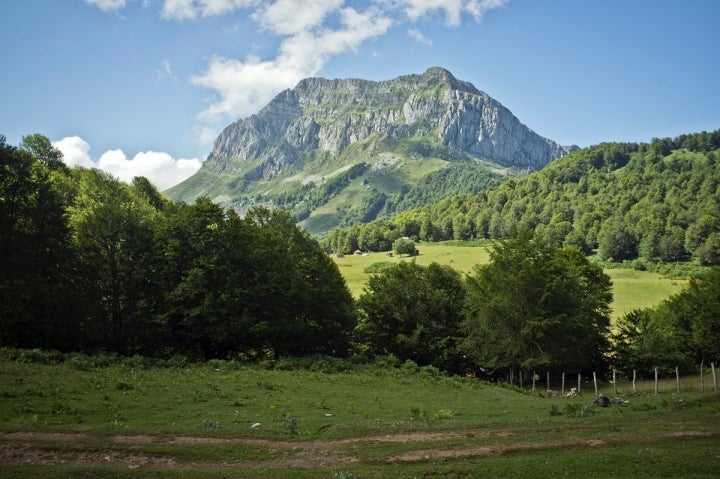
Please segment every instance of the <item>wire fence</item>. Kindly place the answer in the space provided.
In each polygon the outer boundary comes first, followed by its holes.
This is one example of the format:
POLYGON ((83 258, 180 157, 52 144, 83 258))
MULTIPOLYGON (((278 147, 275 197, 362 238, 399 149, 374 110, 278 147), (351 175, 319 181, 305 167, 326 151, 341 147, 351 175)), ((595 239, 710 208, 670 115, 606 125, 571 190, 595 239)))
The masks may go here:
POLYGON ((661 371, 657 368, 650 372, 650 379, 646 376, 640 376, 636 370, 628 374, 622 374, 615 370, 612 371, 612 377, 607 380, 600 380, 595 372, 590 376, 584 376, 579 373, 563 373, 554 375, 547 371, 543 376, 535 372, 531 375, 531 382, 527 385, 523 380, 524 376, 519 374, 519 382, 521 387, 527 387, 534 391, 543 389, 560 395, 570 397, 583 393, 591 393, 597 396, 601 395, 658 394, 666 392, 692 392, 719 391, 718 374, 715 364, 711 363, 709 368, 700 365, 697 374, 681 374, 679 368, 675 368, 674 372, 661 371))

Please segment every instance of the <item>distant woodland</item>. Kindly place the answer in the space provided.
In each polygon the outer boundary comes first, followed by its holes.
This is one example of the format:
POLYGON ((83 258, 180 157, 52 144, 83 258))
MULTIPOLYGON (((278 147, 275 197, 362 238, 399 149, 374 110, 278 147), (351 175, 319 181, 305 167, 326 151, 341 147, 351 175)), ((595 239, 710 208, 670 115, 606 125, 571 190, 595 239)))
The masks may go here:
POLYGON ((689 367, 720 360, 720 268, 720 216, 720 130, 639 144, 599 144, 553 162, 540 172, 473 194, 463 194, 380 221, 333 231, 319 242, 297 226, 289 211, 252 208, 243 218, 201 197, 192 204, 167 200, 147 178, 137 177, 128 185, 97 169, 67 168, 60 154, 42 134, 27 135, 17 147, 0 138, 0 347, 28 348, 185 358, 254 360, 318 355, 364 358, 388 357, 453 372, 513 370, 591 371, 689 367), (447 266, 403 262, 374 274, 360 299, 354 301, 329 253, 358 249, 387 250, 404 235, 418 241, 494 238, 489 261, 464 278, 447 266), (595 249, 605 261, 686 262, 709 267, 691 279, 686 289, 654 308, 630 312, 610 327, 611 282, 600 265, 586 256, 595 249))
POLYGON ((693 260, 703 265, 720 265, 720 130, 657 140, 647 144, 625 143, 605 143, 580 150, 553 162, 540 171, 520 179, 509 179, 497 187, 472 194, 463 194, 398 214, 390 219, 335 230, 323 238, 322 243, 328 251, 347 252, 357 250, 380 251, 389 250, 396 239, 405 236, 421 241, 466 240, 481 238, 503 239, 519 228, 531 229, 553 246, 576 246, 586 253, 596 249, 604 260, 619 261, 639 259, 649 262, 669 262, 693 260))

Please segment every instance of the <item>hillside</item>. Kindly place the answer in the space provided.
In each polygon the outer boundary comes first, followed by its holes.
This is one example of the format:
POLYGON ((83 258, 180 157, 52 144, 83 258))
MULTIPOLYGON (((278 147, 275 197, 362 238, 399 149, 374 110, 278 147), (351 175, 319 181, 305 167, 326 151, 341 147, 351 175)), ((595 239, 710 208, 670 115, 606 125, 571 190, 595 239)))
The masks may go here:
POLYGON ((289 209, 311 233, 321 233, 338 226, 362 223, 464 192, 479 192, 510 177, 517 177, 538 169, 577 148, 561 146, 533 132, 498 102, 469 83, 458 80, 448 71, 435 67, 420 75, 410 75, 378 82, 355 79, 337 79, 307 78, 293 89, 282 92, 258 113, 230 124, 216 140, 213 150, 195 175, 165 192, 172 199, 191 202, 198 196, 205 196, 241 212, 256 204, 289 209))
POLYGON ((516 227, 530 228, 555 245, 575 245, 588 252, 597 248, 602 259, 620 261, 641 258, 646 261, 676 262, 691 259, 706 265, 720 265, 720 130, 671 138, 657 139, 648 144, 620 143, 605 143, 577 151, 524 178, 508 180, 499 186, 479 193, 458 195, 427 206, 402 213, 389 220, 334 231, 324 238, 325 248, 332 251, 372 250, 378 245, 386 246, 403 234, 425 241, 482 238, 504 238, 516 227))

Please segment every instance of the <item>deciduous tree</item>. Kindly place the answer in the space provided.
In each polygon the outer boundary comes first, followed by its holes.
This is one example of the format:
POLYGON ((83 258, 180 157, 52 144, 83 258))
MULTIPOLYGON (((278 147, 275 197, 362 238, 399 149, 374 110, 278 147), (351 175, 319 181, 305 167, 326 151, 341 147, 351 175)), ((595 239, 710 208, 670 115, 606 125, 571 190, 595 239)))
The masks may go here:
POLYGON ((359 332, 361 342, 367 347, 370 354, 378 355, 393 354, 403 360, 410 359, 421 365, 432 365, 447 370, 458 372, 462 370, 463 360, 457 349, 460 336, 459 326, 461 321, 465 290, 458 273, 450 268, 433 263, 427 267, 418 265, 414 262, 402 262, 382 272, 372 276, 358 302, 361 313, 359 332))
POLYGON ((609 325, 611 294, 611 283, 600 267, 591 263, 575 248, 552 249, 527 231, 522 231, 506 241, 497 243, 492 248, 489 264, 477 267, 467 280, 468 292, 466 318, 464 324, 467 338, 462 348, 480 366, 490 368, 526 369, 583 370, 602 367, 602 355, 607 349, 606 335, 609 325))

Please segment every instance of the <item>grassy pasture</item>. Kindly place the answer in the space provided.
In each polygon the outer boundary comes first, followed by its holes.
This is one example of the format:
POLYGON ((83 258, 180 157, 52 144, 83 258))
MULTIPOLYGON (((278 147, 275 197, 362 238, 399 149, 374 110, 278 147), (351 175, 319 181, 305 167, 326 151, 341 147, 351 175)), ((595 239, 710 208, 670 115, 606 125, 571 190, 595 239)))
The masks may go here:
MULTIPOLYGON (((165 369, 134 367, 128 363, 90 367, 81 358, 58 364, 35 364, 3 359, 0 363, 0 478, 178 477, 187 478, 274 478, 549 477, 715 477, 720 467, 720 393, 693 389, 690 381, 681 394, 674 393, 674 383, 663 384, 660 395, 644 392, 629 398, 630 403, 603 408, 591 407, 592 391, 571 399, 543 394, 529 394, 464 378, 447 378, 428 368, 363 366, 348 372, 264 369, 224 361, 165 369)), ((611 393, 611 386, 604 383, 601 391, 611 393)))
MULTIPOLYGON (((384 262, 416 261, 419 265, 427 265, 433 262, 449 265, 463 274, 472 272, 475 265, 488 263, 489 259, 487 248, 481 245, 451 243, 418 243, 417 247, 421 254, 416 257, 387 257, 385 253, 371 253, 367 256, 346 255, 342 258, 334 258, 354 297, 359 297, 371 274, 366 272, 367 268, 375 263, 384 262)), ((653 306, 672 295, 679 292, 685 281, 666 278, 657 273, 627 269, 607 269, 606 273, 612 278, 614 299, 612 305, 614 317, 619 317, 632 310, 653 306)))

